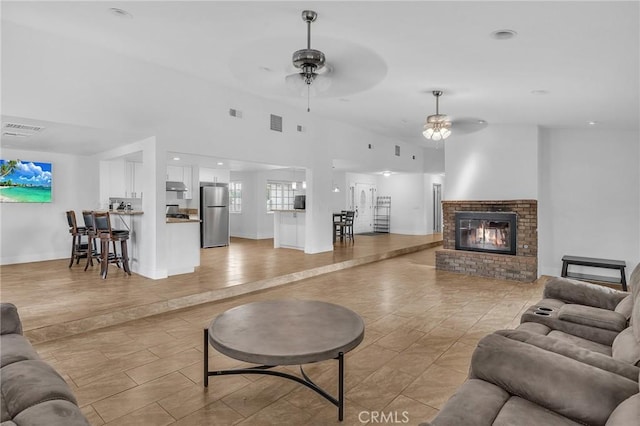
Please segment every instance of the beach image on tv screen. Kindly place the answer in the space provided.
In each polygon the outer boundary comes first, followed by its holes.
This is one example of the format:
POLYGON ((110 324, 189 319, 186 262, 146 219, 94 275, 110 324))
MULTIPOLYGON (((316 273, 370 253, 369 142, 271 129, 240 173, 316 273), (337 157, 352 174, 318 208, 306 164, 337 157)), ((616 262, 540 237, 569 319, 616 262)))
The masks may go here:
POLYGON ((51 163, 46 163, 17 160, 4 160, 0 159, 0 202, 35 203, 47 203, 51 202, 51 184, 52 182, 51 163))

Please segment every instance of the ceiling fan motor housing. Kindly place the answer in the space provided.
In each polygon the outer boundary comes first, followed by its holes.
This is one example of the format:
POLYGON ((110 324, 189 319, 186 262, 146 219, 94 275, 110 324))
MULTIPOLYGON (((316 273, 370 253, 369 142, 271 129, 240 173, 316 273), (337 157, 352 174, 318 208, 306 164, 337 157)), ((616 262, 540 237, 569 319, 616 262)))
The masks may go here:
POLYGON ((317 70, 321 69, 325 63, 325 57, 324 53, 318 50, 312 49, 302 49, 293 53, 292 58, 293 65, 297 68, 302 68, 306 66, 310 66, 317 70))

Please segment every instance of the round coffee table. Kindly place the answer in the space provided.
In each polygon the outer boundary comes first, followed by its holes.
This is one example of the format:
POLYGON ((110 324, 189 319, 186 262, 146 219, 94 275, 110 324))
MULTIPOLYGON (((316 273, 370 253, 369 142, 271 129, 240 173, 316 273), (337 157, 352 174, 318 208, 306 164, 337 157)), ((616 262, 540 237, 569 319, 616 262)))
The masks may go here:
POLYGON ((255 302, 239 306, 225 312, 212 321, 208 329, 204 329, 204 386, 208 387, 208 376, 235 374, 261 374, 278 376, 293 380, 315 391, 338 407, 338 418, 342 422, 344 409, 344 354, 358 346, 364 337, 364 322, 358 314, 344 307, 326 302, 290 299, 255 302), (339 362, 338 375, 338 399, 332 396, 312 382, 302 368, 302 364, 312 363, 336 358, 339 362), (215 371, 208 371, 208 343, 220 353, 235 359, 260 365, 252 368, 215 371), (300 365, 302 377, 268 369, 281 365, 300 365))

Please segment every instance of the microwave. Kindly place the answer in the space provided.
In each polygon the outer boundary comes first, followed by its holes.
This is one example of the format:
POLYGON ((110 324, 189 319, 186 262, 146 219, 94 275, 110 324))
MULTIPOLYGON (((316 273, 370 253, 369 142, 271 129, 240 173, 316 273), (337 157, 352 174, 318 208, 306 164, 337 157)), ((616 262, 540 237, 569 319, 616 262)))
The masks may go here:
POLYGON ((298 209, 303 210, 306 208, 306 196, 304 195, 296 195, 294 198, 294 209, 298 209))

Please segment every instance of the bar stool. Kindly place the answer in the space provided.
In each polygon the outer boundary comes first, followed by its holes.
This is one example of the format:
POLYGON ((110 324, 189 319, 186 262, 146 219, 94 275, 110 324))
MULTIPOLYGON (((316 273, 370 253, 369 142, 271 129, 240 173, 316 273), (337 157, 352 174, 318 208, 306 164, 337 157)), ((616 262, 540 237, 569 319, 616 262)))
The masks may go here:
POLYGON ((101 243, 101 275, 104 280, 107 276, 109 263, 115 263, 120 268, 121 263, 125 272, 131 276, 128 260, 128 255, 127 242, 129 238, 129 231, 123 230, 113 230, 111 227, 109 212, 93 212, 92 214, 96 232, 101 243), (120 241, 120 253, 118 255, 116 243, 120 241), (109 243, 113 244, 113 253, 109 248, 109 243))
POLYGON ((88 246, 92 248, 88 252, 87 261, 84 268, 85 272, 89 266, 93 266, 93 259, 95 259, 99 264, 101 260, 101 255, 97 248, 97 241, 99 238, 96 232, 96 229, 93 217, 93 211, 82 210, 82 213, 85 226, 85 230, 88 240, 88 246))
POLYGON ((66 211, 66 215, 69 227, 69 232, 72 236, 72 244, 69 268, 73 267, 72 266, 75 259, 77 265, 82 257, 86 257, 88 252, 89 243, 88 238, 86 243, 82 243, 82 237, 87 235, 87 231, 86 227, 78 227, 76 219, 75 213, 72 209, 71 211, 66 211))
POLYGON ((342 226, 342 233, 345 238, 349 238, 353 242, 355 242, 354 235, 354 223, 355 211, 346 211, 345 213, 344 222, 342 226))

